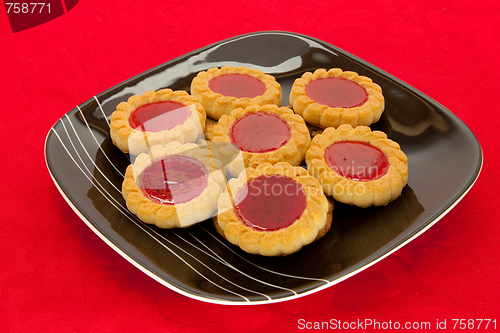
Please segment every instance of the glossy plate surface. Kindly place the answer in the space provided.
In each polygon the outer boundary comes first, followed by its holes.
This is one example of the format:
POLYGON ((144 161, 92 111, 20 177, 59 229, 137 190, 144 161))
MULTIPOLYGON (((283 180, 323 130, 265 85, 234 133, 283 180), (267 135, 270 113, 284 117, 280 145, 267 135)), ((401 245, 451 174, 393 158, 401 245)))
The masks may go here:
POLYGON ((370 266, 409 242, 444 216, 469 190, 479 175, 482 164, 482 151, 477 139, 465 124, 446 108, 400 80, 364 61, 327 43, 307 36, 284 32, 260 32, 228 39, 175 59, 130 79, 88 100, 67 113, 51 128, 47 136, 45 150, 47 166, 55 184, 67 202, 89 227, 119 254, 158 282, 182 294, 200 300, 222 304, 250 304, 282 301, 309 294, 335 284, 370 266), (289 257, 269 258, 247 254, 220 238, 210 220, 182 230, 164 230, 142 223, 127 210, 121 194, 122 176, 131 160, 112 144, 109 135, 109 119, 117 104, 135 94, 139 95, 148 90, 166 88, 189 91, 191 79, 200 71, 225 65, 244 66, 259 69, 276 77, 283 89, 283 105, 287 105, 292 82, 304 72, 322 68, 337 67, 367 76, 382 87, 386 102, 386 109, 381 120, 371 128, 386 132, 390 138, 398 142, 408 157, 409 181, 400 198, 385 207, 362 209, 335 203, 332 228, 326 236, 289 257))

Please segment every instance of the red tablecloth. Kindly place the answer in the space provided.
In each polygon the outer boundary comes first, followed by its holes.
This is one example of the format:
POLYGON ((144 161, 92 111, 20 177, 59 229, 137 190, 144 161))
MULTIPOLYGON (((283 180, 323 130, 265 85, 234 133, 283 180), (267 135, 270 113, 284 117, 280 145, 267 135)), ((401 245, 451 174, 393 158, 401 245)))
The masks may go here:
POLYGON ((498 125, 498 74, 500 70, 500 4, 497 0, 391 1, 360 2, 356 1, 226 1, 198 2, 130 1, 108 2, 84 0, 53 21, 13 33, 5 9, 0 5, 0 53, 2 78, 0 82, 2 163, 0 245, 0 332, 127 332, 150 331, 180 332, 305 331, 321 322, 380 322, 379 326, 350 327, 361 330, 380 330, 392 323, 430 323, 433 328, 446 320, 448 331, 471 319, 477 328, 480 319, 492 319, 489 328, 500 327, 499 246, 499 227, 498 175, 494 168, 499 162, 498 125), (484 154, 483 170, 475 185, 459 204, 435 225, 408 245, 373 266, 337 285, 309 296, 275 304, 248 306, 215 305, 191 299, 168 289, 141 272, 111 249, 85 225, 64 200, 51 180, 44 159, 44 140, 51 126, 68 111, 102 91, 146 70, 198 48, 237 35, 262 30, 284 30, 312 36, 344 49, 401 79, 438 101, 464 121, 480 140, 484 154))

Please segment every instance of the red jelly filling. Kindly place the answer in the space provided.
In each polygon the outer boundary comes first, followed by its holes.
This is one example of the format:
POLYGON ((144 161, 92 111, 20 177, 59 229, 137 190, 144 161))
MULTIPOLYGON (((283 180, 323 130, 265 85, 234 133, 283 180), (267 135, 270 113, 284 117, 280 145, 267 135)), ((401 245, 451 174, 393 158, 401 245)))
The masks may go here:
POLYGON ((254 229, 264 231, 273 231, 288 227, 295 221, 299 219, 306 207, 307 203, 306 196, 300 184, 290 178, 283 176, 272 175, 270 176, 260 176, 249 181, 237 194, 235 200, 235 211, 239 219, 248 226, 254 229))
POLYGON ((200 195, 202 191, 206 188, 208 181, 206 167, 200 162, 193 158, 180 155, 169 155, 155 161, 145 169, 139 176, 137 182, 143 193, 147 197, 152 201, 156 203, 169 205, 185 203, 200 195))
POLYGON ((360 106, 366 102, 368 98, 368 94, 364 88, 356 83, 342 78, 325 78, 312 81, 305 87, 306 94, 317 103, 329 106, 335 108, 348 108, 360 106))
POLYGON ((246 114, 232 125, 230 132, 230 140, 243 151, 255 153, 264 153, 276 150, 285 145, 291 137, 290 129, 286 122, 279 117, 274 115, 261 112, 246 114))
POLYGON ((325 158, 330 168, 334 170, 342 176, 349 179, 357 181, 369 181, 377 179, 386 174, 389 166, 388 160, 385 154, 377 148, 368 143, 352 141, 345 141, 332 144, 325 151, 325 158))
POLYGON ((132 128, 139 129, 143 131, 156 132, 165 130, 169 130, 184 123, 188 119, 191 114, 190 108, 180 103, 169 101, 162 102, 157 102, 144 105, 137 108, 129 117, 129 123, 132 128))
POLYGON ((265 84, 260 80, 245 74, 225 74, 211 79, 209 83, 209 87, 211 90, 224 96, 229 96, 239 98, 253 98, 264 94, 266 90, 265 84))

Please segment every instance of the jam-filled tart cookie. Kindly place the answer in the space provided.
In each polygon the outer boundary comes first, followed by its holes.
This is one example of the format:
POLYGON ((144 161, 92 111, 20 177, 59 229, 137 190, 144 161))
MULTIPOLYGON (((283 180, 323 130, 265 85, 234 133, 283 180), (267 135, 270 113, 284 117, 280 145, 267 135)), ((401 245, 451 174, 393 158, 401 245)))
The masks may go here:
POLYGON ((362 125, 367 126, 378 121, 385 108, 385 100, 382 94, 382 89, 369 78, 350 71, 343 71, 337 67, 329 70, 319 68, 312 73, 308 72, 304 73, 301 78, 296 79, 292 87, 289 99, 290 104, 296 113, 302 115, 308 123, 325 128, 330 127, 337 127, 343 124, 349 124, 353 127, 362 125))
POLYGON ((219 199, 218 215, 214 219, 214 224, 218 232, 231 243, 238 246, 246 252, 266 256, 275 256, 288 255, 298 251, 303 247, 319 239, 329 231, 331 224, 333 205, 329 203, 321 188, 319 182, 302 167, 295 167, 285 162, 276 164, 264 163, 255 168, 247 168, 237 177, 229 180, 226 192, 222 193, 219 199))
POLYGON ((380 131, 371 131, 370 127, 360 126, 353 129, 350 125, 345 124, 336 128, 328 128, 321 134, 314 137, 306 156, 306 162, 309 173, 316 177, 321 184, 325 193, 331 196, 337 201, 361 207, 378 206, 383 206, 394 200, 400 195, 408 180, 408 170, 407 157, 396 142, 387 138, 386 134, 380 131))
MULTIPOLYGON (((256 167, 259 163, 267 162, 274 164, 284 161, 296 166, 301 164, 304 160, 305 154, 311 142, 309 131, 302 117, 293 113, 290 108, 267 104, 263 106, 257 105, 251 105, 245 109, 239 108, 232 111, 229 116, 225 115, 220 118, 218 124, 212 128, 212 144, 216 142, 225 142, 233 144, 240 154, 239 158, 232 159, 230 163, 223 163, 231 175, 236 176, 246 167, 256 167)), ((223 162, 227 160, 222 149, 216 156, 223 162)))
POLYGON ((113 143, 123 152, 137 155, 148 151, 150 147, 157 145, 165 146, 169 142, 176 141, 182 144, 194 142, 202 135, 205 126, 206 114, 204 108, 195 97, 182 90, 176 91, 169 89, 163 89, 156 91, 147 91, 140 96, 136 95, 130 97, 127 102, 120 102, 111 116, 110 133, 113 143))
POLYGON ((201 148, 194 143, 190 143, 182 145, 177 142, 170 142, 165 147, 159 146, 152 147, 149 154, 143 153, 138 156, 133 164, 128 166, 122 186, 122 192, 126 202, 127 208, 141 220, 146 223, 154 224, 161 228, 169 228, 186 227, 205 220, 216 214, 218 198, 225 187, 225 175, 221 162, 211 158, 208 149, 201 148))
POLYGON ((281 87, 274 77, 259 70, 242 67, 225 66, 220 68, 211 68, 206 71, 199 72, 196 77, 192 80, 191 87, 191 94, 197 97, 205 108, 206 112, 208 116, 217 120, 223 115, 228 115, 233 109, 240 108, 245 108, 253 104, 265 105, 266 104, 274 104, 281 107, 282 97, 282 92, 281 87))

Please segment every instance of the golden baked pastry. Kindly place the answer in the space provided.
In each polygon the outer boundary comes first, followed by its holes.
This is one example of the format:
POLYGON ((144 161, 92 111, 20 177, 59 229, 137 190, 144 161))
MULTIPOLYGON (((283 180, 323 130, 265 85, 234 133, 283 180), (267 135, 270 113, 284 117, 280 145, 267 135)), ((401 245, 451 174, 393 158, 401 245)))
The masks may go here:
POLYGON ((225 115, 220 118, 218 124, 212 128, 212 145, 216 142, 232 143, 235 147, 232 152, 228 149, 233 155, 235 150, 240 154, 239 158, 228 159, 222 150, 214 153, 223 163, 231 175, 236 176, 246 167, 256 167, 259 163, 267 162, 274 164, 284 161, 294 165, 300 165, 303 161, 311 140, 308 129, 302 117, 293 113, 290 108, 268 104, 263 106, 257 105, 251 105, 245 109, 239 108, 232 111, 229 116, 225 115))
POLYGON ((274 104, 281 107, 282 95, 281 87, 274 77, 259 70, 242 67, 225 66, 220 68, 211 68, 206 71, 199 72, 196 77, 192 80, 191 87, 191 94, 197 97, 205 108, 207 115, 217 120, 223 115, 228 115, 233 109, 240 108, 245 108, 253 104, 265 105, 266 104, 274 104))
POLYGON ((351 71, 343 71, 337 67, 329 70, 323 69, 317 69, 313 73, 307 72, 294 81, 289 98, 290 104, 295 112, 303 117, 307 123, 325 128, 330 127, 337 127, 343 124, 349 124, 353 127, 362 125, 367 126, 378 121, 385 108, 385 103, 381 87, 373 82, 370 78, 363 76, 351 71))
POLYGON ((219 233, 231 243, 238 246, 244 251, 265 256, 275 256, 288 255, 298 251, 304 246, 313 242, 327 233, 331 225, 331 214, 333 207, 328 201, 321 188, 319 182, 302 167, 294 167, 284 161, 273 165, 266 163, 261 164, 255 168, 247 168, 237 177, 229 180, 226 192, 222 193, 219 198, 218 214, 214 219, 214 224, 219 233))
POLYGON ((127 208, 141 220, 146 223, 154 224, 161 228, 187 227, 191 225, 205 220, 213 216, 217 209, 218 198, 225 186, 225 177, 223 168, 220 162, 211 158, 208 149, 203 149, 193 143, 183 144, 176 142, 170 142, 165 147, 157 146, 152 147, 149 154, 143 153, 138 156, 133 164, 128 166, 122 186, 122 192, 126 202, 127 208))
POLYGON ((207 118, 205 123, 205 127, 203 132, 204 134, 204 138, 209 141, 213 140, 212 139, 212 130, 215 125, 217 125, 218 121, 212 118, 208 117, 207 118))
POLYGON ((323 133, 314 137, 306 156, 306 162, 309 173, 318 179, 325 193, 331 196, 336 200, 348 204, 352 204, 360 207, 383 206, 394 200, 400 195, 408 180, 408 172, 407 157, 401 150, 399 144, 387 138, 386 134, 380 131, 371 131, 370 127, 360 126, 353 129, 351 125, 343 124, 336 129, 331 127, 326 129, 323 133))
POLYGON ((158 145, 164 146, 169 142, 176 141, 182 144, 194 142, 202 135, 205 126, 206 114, 203 107, 194 96, 189 95, 186 91, 173 91, 169 88, 156 91, 147 91, 140 96, 136 95, 130 97, 127 102, 120 102, 111 116, 110 133, 113 143, 123 152, 135 155, 145 152, 151 147, 158 145))

